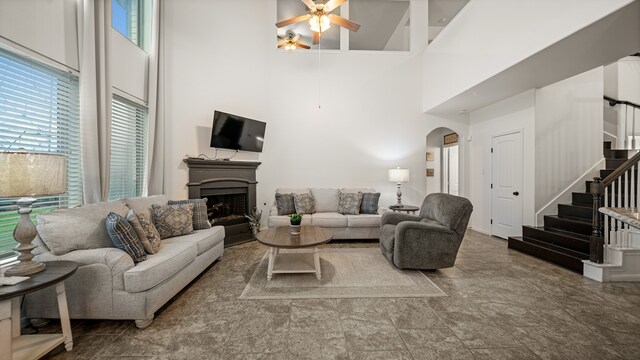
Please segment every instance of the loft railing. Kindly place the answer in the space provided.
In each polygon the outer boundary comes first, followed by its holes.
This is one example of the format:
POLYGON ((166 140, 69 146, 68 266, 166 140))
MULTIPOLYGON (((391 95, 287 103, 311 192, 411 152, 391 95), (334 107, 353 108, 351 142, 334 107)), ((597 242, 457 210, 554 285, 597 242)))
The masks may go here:
POLYGON ((636 124, 636 112, 640 110, 640 105, 629 101, 619 100, 604 95, 604 100, 608 101, 609 105, 613 107, 620 105, 621 107, 620 112, 624 114, 623 125, 624 136, 622 145, 623 149, 637 149, 638 141, 635 128, 636 124))
POLYGON ((638 208, 638 195, 640 191, 638 177, 638 172, 640 160, 640 152, 634 155, 609 175, 603 179, 596 177, 589 187, 593 197, 593 217, 590 250, 590 261, 597 263, 603 263, 607 257, 607 250, 609 246, 618 247, 629 247, 629 225, 618 220, 604 215, 599 212, 599 207, 638 208))
MULTIPOLYGON (((638 208, 638 196, 640 192, 638 174, 640 159, 640 151, 603 179, 596 177, 589 187, 593 197, 593 204, 592 231, 590 249, 590 261, 597 263, 602 263, 608 260, 607 251, 610 247, 629 247, 629 225, 598 212, 601 207, 638 208)), ((637 149, 635 126, 636 111, 640 110, 640 105, 629 101, 619 100, 604 95, 604 100, 608 101, 610 106, 624 106, 618 111, 624 111, 623 138, 623 149, 637 149)))

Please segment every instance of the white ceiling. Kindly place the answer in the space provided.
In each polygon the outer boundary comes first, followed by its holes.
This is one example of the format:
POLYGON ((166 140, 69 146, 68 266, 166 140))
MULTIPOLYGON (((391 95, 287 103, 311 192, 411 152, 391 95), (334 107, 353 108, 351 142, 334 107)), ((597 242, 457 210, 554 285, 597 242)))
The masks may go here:
MULTIPOLYGON (((410 8, 410 0, 348 0, 350 19, 362 25, 358 32, 351 32, 349 38, 349 48, 353 50, 384 50, 391 37, 398 28, 401 22, 406 21, 403 25, 408 25, 410 18, 408 13, 410 8)), ((430 43, 451 21, 465 6, 471 0, 429 0, 428 9, 428 39, 430 43)), ((307 13, 308 9, 301 0, 277 0, 277 22, 307 13)), ((318 45, 312 45, 312 34, 306 21, 278 29, 278 35, 286 36, 288 31, 302 36, 300 42, 317 49, 318 45)), ((334 24, 330 29, 323 33, 320 48, 325 49, 340 49, 340 28, 334 24)), ((340 15, 340 7, 331 12, 340 15)), ((325 0, 315 0, 316 2, 325 0)))
POLYGON ((429 0, 428 13, 428 18, 429 32, 428 37, 429 41, 433 40, 450 22, 464 7, 470 0, 429 0))
MULTIPOLYGON (((362 25, 359 31, 350 33, 349 40, 351 50, 384 50, 391 37, 409 10, 410 4, 409 0, 350 0, 349 15, 350 19, 362 25)), ((408 16, 403 25, 406 25, 409 20, 408 16)))
MULTIPOLYGON (((408 25, 409 20, 408 15, 410 0, 349 0, 349 19, 360 24, 362 28, 357 32, 350 32, 349 47, 353 50, 383 50, 401 22, 406 18, 403 25, 408 25)), ((299 0, 277 0, 277 22, 307 13, 309 9, 299 0)), ((288 31, 301 35, 301 43, 308 45, 317 50, 318 45, 312 45, 312 34, 306 21, 278 29, 278 35, 285 36, 288 31)), ((340 31, 338 26, 334 25, 323 34, 320 45, 322 49, 340 49, 340 31)), ((333 10, 332 13, 340 15, 340 8, 333 10)))

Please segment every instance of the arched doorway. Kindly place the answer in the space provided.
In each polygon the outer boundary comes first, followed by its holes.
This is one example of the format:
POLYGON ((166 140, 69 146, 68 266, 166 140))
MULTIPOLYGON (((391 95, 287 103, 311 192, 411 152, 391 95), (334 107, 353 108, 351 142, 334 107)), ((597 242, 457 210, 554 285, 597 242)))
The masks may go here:
POLYGON ((426 183, 426 194, 442 192, 455 195, 459 195, 461 190, 461 158, 462 153, 458 134, 450 128, 442 127, 435 129, 428 134, 426 138, 426 174, 427 178, 426 183))

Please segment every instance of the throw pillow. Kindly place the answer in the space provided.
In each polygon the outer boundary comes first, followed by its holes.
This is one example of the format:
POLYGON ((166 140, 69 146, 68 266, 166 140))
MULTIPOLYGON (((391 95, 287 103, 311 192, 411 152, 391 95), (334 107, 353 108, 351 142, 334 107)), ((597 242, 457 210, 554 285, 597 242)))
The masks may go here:
POLYGON ((363 193, 359 192, 355 193, 347 193, 341 191, 340 196, 338 212, 345 215, 358 215, 360 212, 360 208, 362 200, 363 193))
POLYGON ((189 234, 193 232, 193 204, 177 205, 157 205, 153 204, 152 208, 154 219, 154 224, 162 239, 189 234))
POLYGON ((161 237, 158 231, 151 220, 144 214, 137 214, 136 216, 140 224, 149 243, 150 247, 151 253, 155 253, 159 250, 161 242, 161 237))
POLYGON ((134 230, 124 217, 110 211, 106 218, 106 226, 107 232, 114 246, 128 253, 135 263, 143 261, 146 259, 146 253, 142 244, 134 230))
POLYGON ((313 214, 315 211, 315 204, 313 196, 309 193, 303 194, 299 194, 293 193, 294 202, 295 206, 296 213, 303 215, 306 214, 313 214))
POLYGON ((360 209, 360 213, 365 214, 378 214, 378 206, 379 200, 381 193, 363 193, 361 205, 360 209))
MULTIPOLYGON (((152 244, 149 240, 141 223, 134 211, 130 210, 127 215, 126 219, 134 230, 143 245, 145 252, 149 254, 153 254, 157 252, 159 248, 159 241, 155 244, 152 244)), ((159 235, 157 239, 159 240, 159 235)))
POLYGON ((278 215, 287 215, 294 214, 296 211, 293 194, 282 194, 276 193, 276 203, 278 215))
POLYGON ((209 222, 207 212, 207 198, 201 198, 203 199, 198 199, 176 200, 178 201, 171 200, 167 203, 170 205, 177 205, 192 204, 194 205, 193 212, 193 229, 196 230, 208 229, 211 228, 211 224, 209 222))

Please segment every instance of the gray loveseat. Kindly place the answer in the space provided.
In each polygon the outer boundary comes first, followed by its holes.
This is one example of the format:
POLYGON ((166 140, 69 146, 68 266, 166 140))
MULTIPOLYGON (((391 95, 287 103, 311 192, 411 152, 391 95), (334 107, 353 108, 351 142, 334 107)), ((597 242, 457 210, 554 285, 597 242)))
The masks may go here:
MULTIPOLYGON (((322 227, 327 231, 333 235, 333 239, 378 239, 380 234, 380 223, 382 214, 388 211, 388 209, 380 206, 377 214, 343 215, 338 212, 339 196, 339 189, 331 188, 278 188, 275 192, 280 194, 299 193, 311 193, 315 202, 315 213, 306 215, 303 214, 302 225, 313 225, 322 227)), ((290 225, 289 217, 285 215, 279 215, 274 201, 274 204, 270 211, 267 221, 268 228, 290 225)), ((369 188, 343 188, 342 191, 347 192, 351 192, 376 193, 375 189, 369 188)))
POLYGON ((459 247, 463 239, 473 208, 469 200, 465 198, 441 193, 429 194, 423 202, 419 215, 413 215, 397 213, 387 213, 382 216, 381 224, 380 245, 383 255, 399 269, 422 269, 427 270, 451 267, 454 265, 459 247))
MULTIPOLYGON (((147 260, 135 264, 127 253, 114 247, 106 232, 105 217, 110 211, 125 216, 131 208, 137 214, 146 212, 149 217, 151 204, 167 204, 167 199, 161 195, 87 205, 70 209, 61 209, 38 216, 36 243, 38 247, 34 252, 36 261, 48 261, 67 260, 77 262, 79 267, 76 273, 65 281, 70 317, 74 319, 132 319, 140 329, 150 325, 156 311, 223 254, 224 226, 215 226, 209 229, 195 231, 191 234, 162 240, 159 252, 147 256, 147 260)), ((25 296, 25 310, 27 318, 59 318, 54 287, 25 296)))

